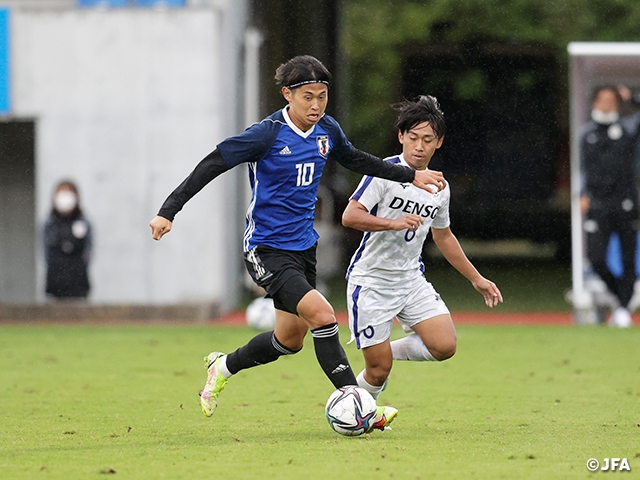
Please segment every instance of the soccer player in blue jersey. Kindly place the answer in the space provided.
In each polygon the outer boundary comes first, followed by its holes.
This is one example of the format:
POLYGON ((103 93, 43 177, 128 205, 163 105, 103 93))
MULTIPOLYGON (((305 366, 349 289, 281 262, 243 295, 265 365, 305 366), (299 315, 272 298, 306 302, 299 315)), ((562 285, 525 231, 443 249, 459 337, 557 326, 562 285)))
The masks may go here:
MULTIPOLYGON (((156 216, 150 223, 153 238, 158 240, 171 230, 174 217, 189 199, 220 174, 242 163, 248 164, 252 195, 247 213, 243 244, 246 267, 253 280, 273 298, 276 309, 276 323, 274 331, 258 334, 246 344, 228 355, 213 351, 205 359, 208 376, 200 397, 203 414, 212 416, 217 406, 218 397, 230 377, 242 370, 277 360, 280 356, 294 354, 301 350, 306 332, 311 329, 317 359, 325 374, 336 388, 357 383, 346 355, 339 342, 338 327, 332 306, 316 289, 316 245, 318 236, 313 227, 316 196, 325 161, 330 158, 354 171, 399 182, 412 183, 421 189, 444 188, 446 183, 441 172, 418 171, 406 166, 394 165, 354 148, 334 119, 324 113, 327 104, 331 75, 321 62, 310 56, 297 56, 281 65, 276 71, 275 80, 288 104, 284 107, 241 133, 222 141, 167 198, 156 216)), ((395 417, 395 409, 379 407, 376 426, 381 429, 395 417)))
MULTIPOLYGON (((347 298, 350 328, 358 349, 362 350, 366 367, 357 377, 359 386, 369 391, 376 400, 384 387, 394 360, 441 361, 450 358, 456 351, 456 332, 449 310, 432 285, 426 280, 421 256, 424 242, 430 229, 434 242, 449 263, 463 275, 483 297, 486 305, 492 308, 502 301, 501 293, 495 284, 482 276, 467 258, 450 228, 449 211, 450 186, 433 193, 415 188, 411 185, 365 176, 351 198, 343 214, 343 225, 365 232, 360 245, 354 254, 347 272, 347 298), (389 341, 394 318, 412 335, 397 340, 389 341)), ((427 169, 433 155, 444 141, 445 127, 444 116, 436 99, 431 96, 421 96, 415 101, 406 101, 399 104, 396 126, 403 153, 385 160, 390 163, 409 166, 420 171, 427 169)))

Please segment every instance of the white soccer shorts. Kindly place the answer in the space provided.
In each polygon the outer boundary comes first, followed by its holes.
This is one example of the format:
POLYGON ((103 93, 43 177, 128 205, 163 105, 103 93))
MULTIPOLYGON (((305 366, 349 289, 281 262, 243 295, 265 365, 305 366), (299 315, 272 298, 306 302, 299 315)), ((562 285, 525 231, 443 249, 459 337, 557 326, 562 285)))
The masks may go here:
POLYGON ((389 338, 395 317, 406 332, 410 332, 412 326, 436 316, 450 313, 446 305, 434 288, 425 278, 421 277, 419 281, 413 282, 409 285, 400 285, 393 288, 386 288, 359 286, 349 282, 347 286, 347 301, 351 339, 349 343, 355 340, 358 349, 380 344, 389 338))

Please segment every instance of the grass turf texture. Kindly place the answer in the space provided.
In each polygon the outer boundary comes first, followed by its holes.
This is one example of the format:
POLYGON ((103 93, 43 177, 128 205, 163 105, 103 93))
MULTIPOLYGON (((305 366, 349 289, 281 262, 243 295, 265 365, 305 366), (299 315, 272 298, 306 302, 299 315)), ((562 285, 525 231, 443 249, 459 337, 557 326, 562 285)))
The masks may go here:
MULTIPOLYGON (((503 294, 504 302, 496 311, 501 312, 570 312, 572 307, 565 299, 565 292, 571 288, 571 267, 556 262, 516 259, 489 262, 472 259, 481 274, 495 282, 503 294)), ((431 261, 425 264, 426 277, 433 285, 452 311, 487 311, 480 293, 476 292, 468 281, 450 265, 443 260, 431 261)), ((346 310, 346 283, 342 275, 329 282, 329 300, 337 311, 346 310)))
MULTIPOLYGON (((203 417, 196 396, 206 377, 200 358, 213 349, 229 351, 247 341, 255 332, 243 327, 181 327, 1 326, 0 331, 0 360, 1 384, 0 478, 15 479, 53 478, 66 479, 104 478, 108 474, 127 479, 190 478, 243 479, 297 478, 506 479, 594 478, 585 467, 588 458, 627 457, 635 478, 640 470, 640 353, 640 329, 621 330, 599 327, 460 326, 457 356, 440 364, 397 362, 381 401, 401 409, 392 430, 354 438, 341 437, 331 431, 324 417, 324 403, 333 389, 316 363, 310 338, 300 355, 282 358, 276 363, 240 373, 229 382, 213 419, 203 417)), ((351 345, 345 347, 357 373, 363 364, 360 353, 351 345)), ((347 330, 340 331, 346 342, 347 330)))

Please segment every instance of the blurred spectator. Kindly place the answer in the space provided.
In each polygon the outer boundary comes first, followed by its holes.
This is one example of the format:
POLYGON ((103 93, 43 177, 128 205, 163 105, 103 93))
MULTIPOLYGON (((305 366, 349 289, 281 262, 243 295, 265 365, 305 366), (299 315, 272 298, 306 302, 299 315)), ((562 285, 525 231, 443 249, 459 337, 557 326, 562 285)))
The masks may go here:
POLYGON ((46 278, 46 293, 52 298, 86 298, 90 289, 87 269, 91 253, 92 235, 91 225, 84 216, 80 206, 78 191, 74 183, 70 181, 61 181, 54 190, 52 210, 45 223, 44 230, 45 257, 47 269, 46 278))
POLYGON ((593 95, 591 121, 582 127, 580 142, 582 172, 584 179, 581 201, 582 212, 588 217, 585 223, 587 255, 592 266, 618 301, 618 305, 609 320, 610 324, 620 327, 628 327, 632 324, 629 303, 633 294, 636 277, 635 267, 638 213, 637 209, 638 195, 636 184, 636 151, 639 137, 640 111, 626 117, 620 117, 619 110, 624 102, 632 99, 636 106, 640 105, 640 99, 637 95, 633 98, 629 89, 623 86, 618 87, 606 85, 596 88, 593 95), (623 271, 619 279, 609 269, 606 262, 607 249, 612 231, 617 233, 620 239, 623 271))

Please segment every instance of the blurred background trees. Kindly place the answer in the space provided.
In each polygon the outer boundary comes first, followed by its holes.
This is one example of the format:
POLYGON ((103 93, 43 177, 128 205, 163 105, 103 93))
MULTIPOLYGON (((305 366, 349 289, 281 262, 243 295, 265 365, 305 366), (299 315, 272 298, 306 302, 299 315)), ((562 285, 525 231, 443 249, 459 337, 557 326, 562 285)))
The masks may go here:
MULTIPOLYGON (((632 0, 570 0, 563 2, 518 0, 445 0, 388 2, 384 0, 345 0, 343 4, 344 48, 350 71, 350 132, 354 142, 365 143, 374 151, 385 149, 384 136, 371 135, 371 131, 390 124, 393 114, 387 106, 399 99, 406 51, 416 45, 460 45, 496 43, 511 45, 544 45, 553 51, 554 59, 561 67, 556 76, 557 85, 566 95, 566 45, 572 41, 640 41, 640 4, 632 0)), ((461 80, 468 89, 474 90, 474 77, 461 80)))
MULTIPOLYGON (((634 0, 435 0, 254 0, 252 20, 265 32, 263 74, 265 89, 263 108, 265 114, 283 106, 281 96, 270 82, 277 64, 296 54, 309 53, 323 60, 335 73, 328 113, 337 118, 356 147, 383 157, 399 153, 391 104, 423 93, 437 96, 447 117, 448 130, 445 144, 433 159, 432 167, 443 170, 452 185, 452 228, 475 263, 479 263, 488 276, 507 289, 502 292, 512 299, 521 291, 513 286, 526 270, 529 280, 539 278, 534 291, 525 287, 520 295, 545 308, 563 308, 562 293, 570 287, 570 142, 567 44, 574 41, 640 42, 640 3, 634 0)), ((335 196, 335 223, 360 177, 329 161, 323 181, 335 196)), ((459 291, 459 279, 446 267, 438 270, 438 255, 427 246, 424 258, 429 265, 429 278, 450 297, 459 291)), ((343 249, 346 259, 356 247, 361 235, 346 230, 343 249)))
MULTIPOLYGON (((459 237, 482 240, 523 239, 531 243, 532 255, 543 254, 565 263, 570 259, 569 184, 569 127, 567 46, 570 41, 640 41, 640 4, 632 0, 571 0, 564 2, 520 0, 408 0, 389 2, 385 0, 262 0, 254 3, 257 22, 267 31, 265 78, 271 78, 278 63, 296 54, 310 53, 325 61, 336 75, 328 112, 338 118, 355 146, 380 156, 396 154, 399 150, 393 124, 392 103, 424 93, 437 96, 449 122, 447 138, 431 167, 443 170, 452 184, 452 222, 459 237)), ((328 167, 340 172, 331 186, 337 194, 337 212, 359 177, 328 163, 328 167), (339 184, 338 177, 348 178, 349 186, 339 184)), ((283 105, 277 91, 269 90, 265 112, 283 105)))

